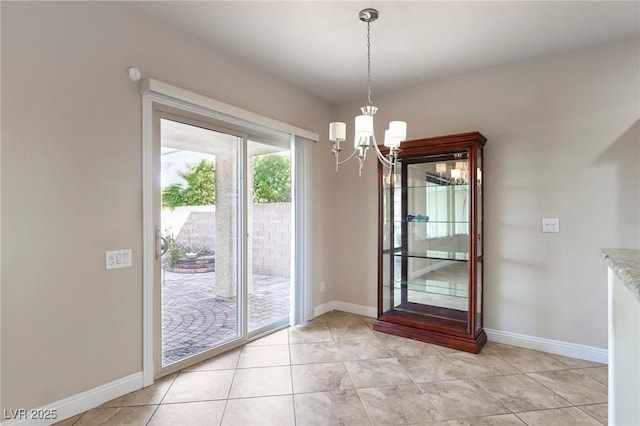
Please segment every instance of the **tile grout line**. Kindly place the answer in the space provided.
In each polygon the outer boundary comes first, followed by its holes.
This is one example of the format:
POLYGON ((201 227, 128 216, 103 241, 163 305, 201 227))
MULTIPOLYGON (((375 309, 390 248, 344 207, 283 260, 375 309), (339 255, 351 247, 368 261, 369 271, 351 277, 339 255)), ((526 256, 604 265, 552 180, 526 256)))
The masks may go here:
POLYGON ((292 391, 291 398, 292 403, 293 415, 294 426, 296 426, 298 422, 297 420, 297 416, 295 400, 295 389, 293 383, 293 366, 291 352, 291 341, 289 332, 287 330, 287 340, 289 355, 289 363, 291 383, 291 387, 292 391))
MULTIPOLYGON (((167 388, 162 397, 156 406, 156 407, 153 412, 146 424, 147 425, 151 422, 153 418, 156 414, 161 405, 169 391, 174 384, 180 374, 180 370, 171 381, 171 383, 167 388)), ((155 385, 155 381, 154 379, 154 383, 155 385)))
MULTIPOLYGON (((509 361, 502 358, 498 353, 494 353, 497 357, 518 371, 520 372, 516 375, 523 375, 533 380, 551 393, 571 405, 568 406, 551 408, 532 409, 521 411, 514 411, 505 406, 512 414, 517 416, 522 421, 526 424, 526 422, 518 416, 518 413, 532 412, 575 407, 575 404, 563 397, 534 378, 529 375, 529 373, 535 374, 540 372, 527 372, 509 362, 509 361)), ((568 367, 566 369, 542 371, 543 372, 564 371, 572 369, 569 366, 561 362, 560 363, 568 367)), ((475 380, 473 381, 479 385, 479 386, 493 397, 497 399, 492 393, 475 380)), ((505 377, 510 375, 494 375, 486 377, 505 377)))
POLYGON ((225 401, 225 403, 219 425, 222 425, 225 416, 227 412, 228 402, 229 402, 231 390, 233 386, 238 368, 238 366, 244 345, 243 345, 238 353, 238 357, 236 361, 235 362, 235 366, 233 369, 233 376, 227 392, 227 397, 225 401))
MULTIPOLYGON (((579 409, 583 412, 588 415, 595 420, 599 422, 599 423, 605 425, 600 420, 594 417, 591 413, 587 412, 580 407, 582 407, 592 405, 598 405, 596 404, 588 404, 586 405, 577 406, 575 407, 579 409)), ((605 404, 603 403, 602 403, 600 404, 605 404)))

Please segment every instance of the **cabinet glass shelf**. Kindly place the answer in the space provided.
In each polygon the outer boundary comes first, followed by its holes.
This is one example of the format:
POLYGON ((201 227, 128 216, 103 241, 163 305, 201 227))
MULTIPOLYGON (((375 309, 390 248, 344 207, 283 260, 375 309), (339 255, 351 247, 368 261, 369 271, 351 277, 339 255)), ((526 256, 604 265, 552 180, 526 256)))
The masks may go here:
POLYGON ((466 221, 455 221, 433 220, 422 221, 416 220, 406 220, 398 219, 394 220, 385 222, 387 224, 401 224, 405 223, 413 225, 443 224, 453 224, 451 225, 460 224, 470 224, 466 221))
POLYGON ((392 251, 389 250, 383 251, 383 254, 391 254, 394 256, 406 257, 411 258, 417 258, 441 260, 468 261, 470 255, 466 252, 457 252, 447 251, 433 250, 429 250, 425 252, 413 252, 405 251, 401 249, 397 249, 392 251))
POLYGON ((421 281, 396 281, 393 283, 395 289, 407 289, 414 292, 447 296, 467 299, 468 295, 468 287, 466 283, 453 283, 431 280, 423 280, 421 281))
POLYGON ((446 186, 465 187, 469 185, 467 184, 446 183, 443 185, 413 185, 404 187, 400 186, 390 187, 386 188, 385 191, 402 191, 423 190, 427 189, 427 191, 431 190, 433 191, 440 190, 441 187, 446 186))
POLYGON ((423 321, 427 320, 435 327, 447 327, 453 333, 462 333, 466 330, 468 313, 465 311, 460 311, 452 309, 429 305, 408 302, 395 307, 388 313, 391 315, 398 315, 423 321))

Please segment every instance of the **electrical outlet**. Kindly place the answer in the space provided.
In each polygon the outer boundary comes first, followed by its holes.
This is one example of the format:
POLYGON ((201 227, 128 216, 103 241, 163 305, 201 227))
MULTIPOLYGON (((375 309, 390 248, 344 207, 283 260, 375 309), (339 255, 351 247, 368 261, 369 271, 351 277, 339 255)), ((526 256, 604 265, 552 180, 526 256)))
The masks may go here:
POLYGON ((320 292, 324 292, 326 288, 325 282, 323 281, 321 281, 320 284, 320 292))
POLYGON ((106 259, 106 269, 110 269, 125 268, 132 266, 132 249, 122 249, 120 250, 112 250, 106 251, 105 255, 106 259))
POLYGON ((559 232, 559 219, 557 218, 544 218, 546 219, 542 219, 542 232, 545 233, 555 233, 559 232))

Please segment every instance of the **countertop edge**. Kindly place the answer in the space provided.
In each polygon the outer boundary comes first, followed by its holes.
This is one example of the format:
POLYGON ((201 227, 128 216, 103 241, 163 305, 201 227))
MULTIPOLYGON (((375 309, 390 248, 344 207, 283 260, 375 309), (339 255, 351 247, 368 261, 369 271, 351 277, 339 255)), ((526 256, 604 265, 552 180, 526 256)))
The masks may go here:
POLYGON ((617 249, 606 248, 598 250, 602 254, 607 264, 618 277, 621 281, 630 291, 638 302, 640 302, 640 250, 630 249, 617 249))

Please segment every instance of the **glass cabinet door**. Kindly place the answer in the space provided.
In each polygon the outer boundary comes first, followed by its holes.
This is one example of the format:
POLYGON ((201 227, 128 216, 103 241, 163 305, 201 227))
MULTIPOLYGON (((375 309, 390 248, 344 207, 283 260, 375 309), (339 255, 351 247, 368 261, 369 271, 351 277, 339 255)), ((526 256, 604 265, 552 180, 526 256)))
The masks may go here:
MULTIPOLYGON (((400 259, 396 259, 393 255, 401 246, 400 233, 395 229, 399 225, 401 206, 401 197, 400 174, 384 174, 382 186, 382 213, 383 217, 382 224, 381 240, 382 248, 382 283, 383 287, 382 296, 382 307, 383 311, 389 311, 395 306, 394 302, 395 290, 393 285, 395 277, 399 276, 400 270, 400 259)), ((399 168, 394 169, 397 172, 399 168)))
POLYGON ((482 329, 483 325, 482 305, 483 283, 483 195, 482 169, 483 163, 482 149, 478 147, 476 150, 476 176, 475 180, 476 190, 476 223, 477 227, 476 234, 476 255, 477 259, 476 274, 476 332, 482 329))
POLYGON ((467 151, 452 154, 428 156, 399 162, 394 175, 385 179, 384 200, 383 208, 385 217, 383 244, 384 250, 388 255, 383 256, 384 275, 387 279, 383 293, 383 311, 393 310, 430 316, 446 322, 454 322, 461 329, 466 329, 468 323, 469 295, 469 218, 470 214, 469 163, 467 151))

